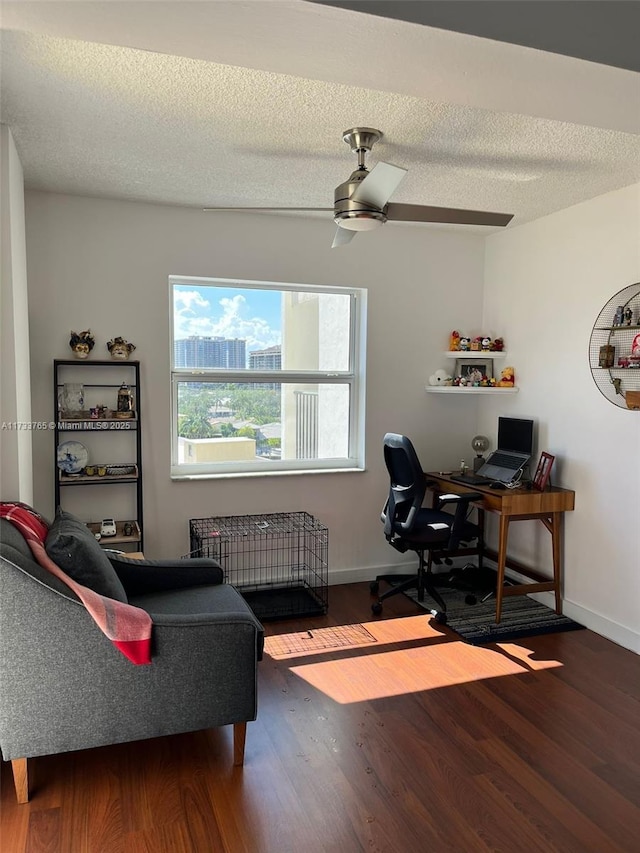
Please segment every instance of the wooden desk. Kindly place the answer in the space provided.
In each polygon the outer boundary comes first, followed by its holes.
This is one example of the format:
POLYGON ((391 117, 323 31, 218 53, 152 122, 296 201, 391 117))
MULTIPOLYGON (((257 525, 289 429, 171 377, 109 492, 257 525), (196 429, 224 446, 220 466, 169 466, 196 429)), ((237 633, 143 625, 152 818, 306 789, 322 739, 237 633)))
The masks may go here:
MULTIPOLYGON (((485 548, 483 556, 497 563, 496 612, 496 623, 500 622, 503 596, 518 595, 536 592, 553 591, 555 595, 555 609, 558 614, 562 612, 561 589, 561 549, 563 513, 574 509, 575 491, 553 487, 543 491, 520 489, 495 490, 483 485, 461 483, 439 473, 426 473, 427 479, 434 482, 434 499, 439 494, 449 492, 460 493, 477 492, 482 495, 482 502, 476 504, 481 513, 488 511, 499 515, 499 529, 498 552, 485 548), (508 531, 511 521, 539 520, 551 534, 553 565, 553 579, 549 580, 542 574, 509 558, 507 554, 508 531), (531 578, 533 582, 504 586, 505 567, 511 568, 525 577, 531 578)), ((481 528, 485 526, 481 518, 481 528)))

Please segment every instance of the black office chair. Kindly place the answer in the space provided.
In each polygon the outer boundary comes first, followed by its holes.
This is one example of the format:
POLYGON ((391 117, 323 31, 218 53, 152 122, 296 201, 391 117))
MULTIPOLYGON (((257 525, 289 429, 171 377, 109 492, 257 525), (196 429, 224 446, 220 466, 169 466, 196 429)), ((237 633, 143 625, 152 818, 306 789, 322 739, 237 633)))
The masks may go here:
POLYGON ((374 614, 382 613, 382 600, 416 586, 419 602, 424 601, 425 591, 441 608, 431 612, 438 622, 446 623, 446 605, 432 582, 432 564, 450 560, 460 545, 477 539, 481 559, 482 541, 480 528, 467 520, 471 501, 482 498, 479 493, 449 494, 438 497, 438 509, 422 508, 428 484, 412 443, 406 436, 389 433, 384 436, 384 458, 390 477, 390 492, 381 515, 386 538, 394 548, 402 553, 412 549, 420 557, 417 574, 409 576, 380 575, 370 585, 371 593, 378 593, 380 580, 398 583, 378 597, 371 607, 374 614), (447 505, 455 506, 455 513, 444 511, 440 508, 447 505))

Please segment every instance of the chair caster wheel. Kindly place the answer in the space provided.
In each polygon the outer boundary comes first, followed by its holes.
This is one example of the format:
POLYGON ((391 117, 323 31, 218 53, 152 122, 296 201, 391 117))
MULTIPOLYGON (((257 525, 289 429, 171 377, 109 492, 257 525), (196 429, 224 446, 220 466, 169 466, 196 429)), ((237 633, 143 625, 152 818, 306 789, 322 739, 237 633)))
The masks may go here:
POLYGON ((376 594, 379 590, 379 582, 377 581, 371 581, 369 585, 370 591, 372 594, 376 594))
POLYGON ((382 611, 382 604, 379 602, 374 602, 376 603, 372 604, 371 609, 374 615, 380 615, 382 611))
POLYGON ((440 624, 446 624, 447 622, 447 618, 446 613, 442 612, 443 611, 439 611, 435 613, 434 617, 436 622, 440 624))
POLYGON ((471 594, 469 594, 465 596, 465 603, 468 605, 474 605, 477 603, 477 599, 475 595, 471 594))

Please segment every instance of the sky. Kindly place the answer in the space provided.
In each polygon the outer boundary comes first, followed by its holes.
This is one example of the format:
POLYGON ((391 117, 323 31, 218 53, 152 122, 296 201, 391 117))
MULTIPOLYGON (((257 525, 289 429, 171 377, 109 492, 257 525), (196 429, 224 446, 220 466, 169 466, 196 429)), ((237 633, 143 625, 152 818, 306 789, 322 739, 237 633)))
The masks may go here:
POLYGON ((216 287, 190 284, 174 285, 174 338, 178 340, 191 336, 219 336, 227 338, 240 338, 247 341, 247 352, 281 344, 281 295, 278 291, 216 287))

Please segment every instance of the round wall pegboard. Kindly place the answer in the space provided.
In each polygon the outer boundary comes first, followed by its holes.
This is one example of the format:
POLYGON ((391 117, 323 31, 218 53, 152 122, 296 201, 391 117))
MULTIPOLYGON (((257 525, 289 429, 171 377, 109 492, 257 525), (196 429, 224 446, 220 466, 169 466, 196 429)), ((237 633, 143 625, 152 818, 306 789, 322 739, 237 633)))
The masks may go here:
POLYGON ((589 351, 589 362, 593 378, 600 392, 613 404, 626 409, 640 411, 640 281, 619 291, 605 305, 597 318, 591 335, 589 351))

